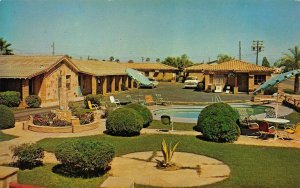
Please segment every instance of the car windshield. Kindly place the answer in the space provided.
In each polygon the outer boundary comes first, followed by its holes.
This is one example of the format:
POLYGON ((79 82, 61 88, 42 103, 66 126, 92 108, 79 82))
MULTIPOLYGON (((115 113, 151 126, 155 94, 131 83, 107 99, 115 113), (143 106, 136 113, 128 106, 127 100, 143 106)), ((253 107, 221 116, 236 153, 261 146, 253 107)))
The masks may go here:
POLYGON ((186 81, 187 80, 197 80, 197 77, 187 77, 186 81))
POLYGON ((149 81, 155 81, 155 79, 151 78, 149 78, 149 81))

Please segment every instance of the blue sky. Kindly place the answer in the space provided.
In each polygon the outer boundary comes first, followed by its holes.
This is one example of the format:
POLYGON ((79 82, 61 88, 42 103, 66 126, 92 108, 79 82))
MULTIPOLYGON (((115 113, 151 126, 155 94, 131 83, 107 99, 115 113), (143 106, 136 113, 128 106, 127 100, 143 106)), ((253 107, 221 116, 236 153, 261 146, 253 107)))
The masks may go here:
POLYGON ((51 44, 54 40, 57 54, 68 54, 74 57, 108 59, 111 55, 123 61, 131 59, 141 62, 141 57, 150 57, 153 61, 157 58, 163 59, 168 56, 179 56, 185 53, 195 62, 201 62, 215 59, 221 52, 238 58, 238 40, 242 42, 242 60, 255 62, 255 54, 251 50, 252 40, 263 40, 265 48, 260 54, 260 63, 264 55, 272 62, 282 55, 289 48, 300 44, 300 1, 294 0, 0 0, 0 36, 12 43, 15 53, 22 54, 51 54, 51 44))

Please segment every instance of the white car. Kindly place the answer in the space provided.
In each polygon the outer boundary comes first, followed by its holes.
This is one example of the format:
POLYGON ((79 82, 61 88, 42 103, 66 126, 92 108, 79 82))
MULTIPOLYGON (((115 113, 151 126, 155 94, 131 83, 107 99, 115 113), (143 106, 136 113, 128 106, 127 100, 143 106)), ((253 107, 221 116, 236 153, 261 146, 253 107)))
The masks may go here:
POLYGON ((148 77, 149 81, 151 81, 154 87, 158 87, 157 86, 159 82, 157 81, 153 78, 149 78, 148 77))
POLYGON ((189 78, 188 76, 184 82, 184 88, 197 88, 199 81, 197 77, 193 76, 189 76, 189 78))

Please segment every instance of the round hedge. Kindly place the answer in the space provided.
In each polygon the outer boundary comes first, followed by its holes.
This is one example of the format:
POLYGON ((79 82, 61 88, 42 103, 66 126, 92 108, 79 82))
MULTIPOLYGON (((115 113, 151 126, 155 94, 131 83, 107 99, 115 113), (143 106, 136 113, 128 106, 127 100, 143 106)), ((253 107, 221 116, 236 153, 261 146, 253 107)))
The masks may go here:
POLYGON ((142 117, 144 121, 143 123, 143 127, 148 127, 151 122, 153 121, 153 117, 151 111, 146 107, 140 104, 134 103, 133 103, 126 105, 127 108, 131 108, 137 111, 142 117))
POLYGON ((240 134, 240 130, 237 124, 228 116, 213 116, 209 118, 207 118, 202 122, 203 128, 203 137, 208 140, 216 142, 231 142, 236 141, 240 134))
POLYGON ((209 118, 216 115, 222 115, 230 117, 234 122, 238 122, 239 118, 239 114, 238 111, 233 108, 228 104, 224 103, 214 103, 204 108, 201 112, 198 117, 197 125, 195 128, 195 130, 202 132, 203 130, 203 121, 207 118, 209 118))
POLYGON ((11 109, 4 105, 0 105, 0 129, 6 129, 14 127, 15 124, 15 120, 13 112, 11 109))
POLYGON ((78 140, 65 142, 57 146, 55 153, 57 160, 61 162, 61 170, 58 172, 68 176, 83 177, 91 177, 98 176, 106 171, 109 167, 109 165, 115 155, 115 152, 113 146, 107 143, 101 141, 85 140, 78 140))
POLYGON ((135 110, 130 108, 119 108, 109 114, 107 118, 106 124, 106 128, 109 134, 123 136, 131 136, 138 135, 143 126, 143 119, 141 115, 135 110))
POLYGON ((32 108, 36 108, 40 107, 41 103, 41 98, 39 96, 35 95, 30 95, 28 96, 27 96, 25 100, 28 107, 32 108))
POLYGON ((0 95, 0 106, 1 104, 9 107, 15 107, 19 106, 20 102, 21 102, 20 97, 20 92, 12 91, 8 91, 4 92, 1 92, 0 95))

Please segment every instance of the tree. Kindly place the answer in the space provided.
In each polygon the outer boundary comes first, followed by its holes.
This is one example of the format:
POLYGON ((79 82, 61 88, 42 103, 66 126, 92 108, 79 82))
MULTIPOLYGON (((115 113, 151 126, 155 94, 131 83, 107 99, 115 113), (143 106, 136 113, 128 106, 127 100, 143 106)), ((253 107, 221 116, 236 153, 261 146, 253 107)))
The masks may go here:
POLYGON ((159 63, 160 62, 160 58, 156 58, 156 62, 159 63))
POLYGON ((226 62, 232 60, 236 59, 235 58, 230 56, 226 54, 218 54, 217 58, 217 62, 220 63, 226 62))
MULTIPOLYGON (((290 53, 284 53, 283 60, 283 61, 282 65, 285 66, 285 71, 288 71, 298 69, 300 68, 300 51, 298 47, 299 46, 296 46, 293 48, 288 49, 290 53)), ((299 94, 299 74, 297 74, 295 75, 294 88, 294 92, 295 94, 299 94)))
POLYGON ((120 62, 120 60, 119 59, 115 59, 115 62, 120 62))
POLYGON ((13 50, 9 48, 12 44, 8 43, 7 42, 7 41, 2 38, 0 38, 0 55, 13 55, 13 50))
POLYGON ((150 58, 148 56, 145 61, 148 62, 150 62, 150 58))
POLYGON ((262 66, 266 67, 270 67, 270 64, 266 57, 263 57, 262 64, 262 66))
POLYGON ((128 63, 134 63, 134 61, 133 60, 129 60, 128 63))
POLYGON ((164 64, 175 67, 179 69, 183 69, 194 64, 193 63, 191 60, 190 61, 187 55, 185 54, 181 55, 183 56, 177 57, 168 57, 163 61, 161 62, 164 64))
POLYGON ((114 57, 112 56, 110 56, 109 59, 109 61, 114 61, 114 57))

